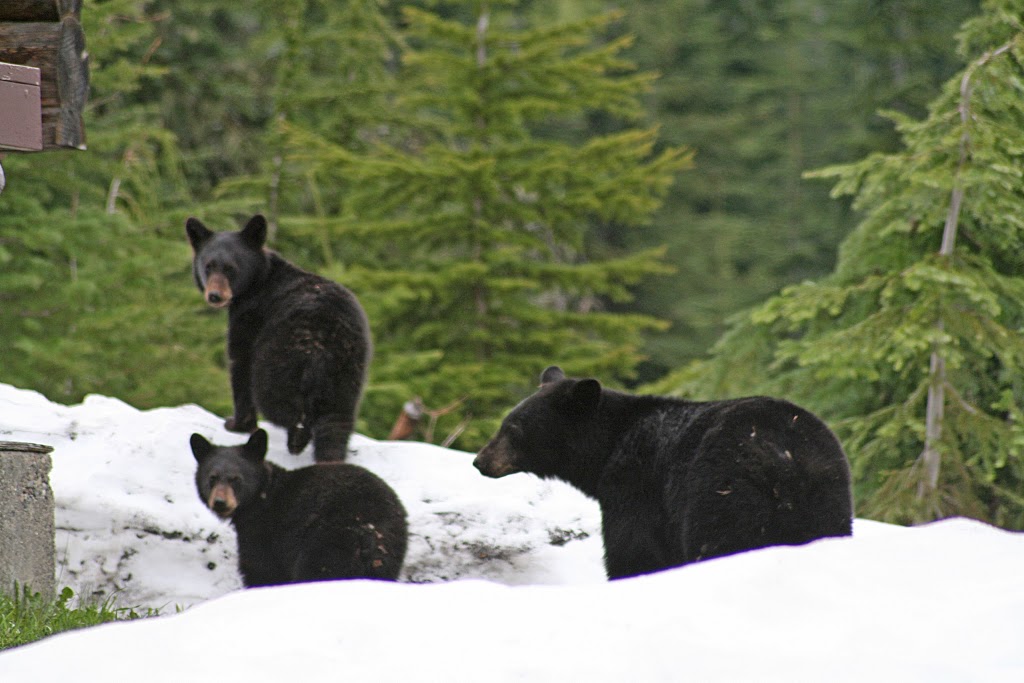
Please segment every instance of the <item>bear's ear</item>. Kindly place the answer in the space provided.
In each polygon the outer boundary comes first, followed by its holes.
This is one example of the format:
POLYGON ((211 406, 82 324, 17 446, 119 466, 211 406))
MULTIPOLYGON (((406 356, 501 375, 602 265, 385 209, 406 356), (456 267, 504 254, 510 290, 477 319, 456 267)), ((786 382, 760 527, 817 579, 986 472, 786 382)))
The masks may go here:
POLYGON ((267 233, 267 223, 265 218, 262 214, 257 214, 252 217, 241 231, 240 235, 244 243, 251 248, 255 250, 261 250, 265 242, 267 233))
POLYGON ((214 447, 210 442, 201 435, 197 433, 193 433, 190 438, 190 443, 192 451, 197 462, 202 463, 210 454, 214 447))
POLYGON ((194 251, 198 252, 214 233, 210 230, 200 221, 197 218, 191 217, 186 220, 186 231, 190 242, 194 251))
POLYGON ((543 385, 558 381, 565 378, 565 375, 561 368, 557 366, 550 366, 544 370, 541 376, 540 383, 543 385))
POLYGON ((600 382, 595 379, 583 379, 574 383, 569 394, 569 404, 574 413, 581 415, 586 415, 595 411, 600 403, 602 392, 602 388, 600 382))
POLYGON ((262 429, 257 429, 251 436, 249 440, 243 448, 243 454, 247 459, 257 463, 262 462, 265 457, 267 452, 268 440, 267 432, 262 429))

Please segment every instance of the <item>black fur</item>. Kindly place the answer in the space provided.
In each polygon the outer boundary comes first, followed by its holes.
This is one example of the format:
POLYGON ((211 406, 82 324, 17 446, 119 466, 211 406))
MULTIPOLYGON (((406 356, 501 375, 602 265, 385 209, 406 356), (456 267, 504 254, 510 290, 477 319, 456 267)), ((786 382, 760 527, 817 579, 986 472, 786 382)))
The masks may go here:
POLYGON ((396 494, 382 479, 365 469, 348 463, 323 463, 288 471, 265 460, 267 437, 263 430, 257 430, 246 445, 229 447, 213 445, 198 433, 191 436, 191 446, 197 462, 196 485, 200 498, 217 515, 229 519, 237 532, 239 570, 247 587, 336 579, 364 578, 394 580, 399 576, 407 547, 406 511, 396 494))
POLYGON ((480 452, 473 464, 484 474, 495 478, 522 471, 568 482, 599 502, 602 513, 606 571, 610 578, 622 578, 766 546, 800 544, 822 537, 851 535, 853 515, 849 465, 838 441, 825 424, 804 409, 782 400, 758 396, 727 401, 693 402, 654 396, 635 396, 602 388, 596 379, 569 379, 555 366, 545 371, 540 389, 512 410, 493 439, 480 452))
POLYGON ((257 427, 257 409, 269 421, 288 429, 288 451, 298 454, 312 439, 316 461, 345 460, 371 355, 370 329, 364 312, 354 294, 340 285, 294 266, 276 253, 265 249, 266 220, 258 214, 239 232, 213 233, 194 217, 187 220, 186 230, 194 252, 193 271, 195 282, 212 307, 229 307, 227 342, 235 414, 224 424, 230 431, 251 432, 257 427))

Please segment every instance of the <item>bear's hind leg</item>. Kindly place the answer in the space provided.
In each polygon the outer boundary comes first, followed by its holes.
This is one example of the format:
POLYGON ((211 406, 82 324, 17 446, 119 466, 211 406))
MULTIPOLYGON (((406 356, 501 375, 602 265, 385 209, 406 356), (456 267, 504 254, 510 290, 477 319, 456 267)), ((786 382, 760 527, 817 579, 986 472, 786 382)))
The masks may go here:
POLYGON ((310 431, 314 447, 314 461, 319 462, 344 461, 347 456, 348 441, 353 430, 361 392, 362 376, 356 381, 347 381, 342 377, 338 377, 338 369, 332 365, 332 357, 322 354, 313 356, 303 375, 304 426, 310 431))
POLYGON ((302 452, 311 440, 312 436, 311 430, 302 424, 297 424, 287 429, 287 447, 290 454, 296 455, 302 452))
POLYGON ((344 419, 341 415, 332 414, 319 417, 311 427, 311 434, 314 446, 314 461, 319 462, 343 461, 347 458, 348 443, 354 426, 351 420, 344 419))
POLYGON ((309 537, 295 560, 291 572, 291 582, 299 582, 362 578, 384 580, 396 580, 400 572, 402 558, 393 556, 386 546, 383 535, 376 530, 373 524, 354 524, 331 533, 321 532, 309 537))

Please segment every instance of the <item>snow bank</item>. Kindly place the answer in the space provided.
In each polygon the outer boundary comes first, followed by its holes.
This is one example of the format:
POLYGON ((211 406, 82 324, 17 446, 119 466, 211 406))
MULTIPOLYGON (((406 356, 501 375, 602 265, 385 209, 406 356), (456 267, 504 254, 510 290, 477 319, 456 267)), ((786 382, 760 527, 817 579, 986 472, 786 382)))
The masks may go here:
MULTIPOLYGON (((188 437, 197 431, 216 443, 242 443, 247 437, 223 431, 221 418, 195 406, 140 411, 116 399, 89 395, 79 406, 53 404, 37 393, 0 384, 0 439, 53 445, 51 482, 56 504, 57 584, 87 598, 110 599, 120 606, 170 608, 184 607, 240 589, 234 532, 229 523, 218 520, 199 500, 194 483, 195 464, 188 437)), ((472 455, 420 443, 380 442, 354 435, 350 460, 381 475, 397 491, 409 513, 410 541, 403 581, 421 583, 476 577, 509 584, 604 582, 599 511, 595 503, 567 485, 524 476, 490 481, 471 467, 472 455)), ((298 457, 287 453, 284 430, 264 424, 270 435, 269 459, 290 468, 312 464, 311 447, 298 457)))
MULTIPOLYGON (((0 653, 0 682, 101 681, 139 676, 154 682, 245 680, 249 683, 297 678, 418 682, 612 681, 1013 681, 1024 681, 1024 536, 960 518, 910 530, 857 519, 853 538, 824 540, 799 547, 769 548, 619 582, 604 582, 597 506, 572 489, 525 475, 490 481, 471 468, 471 455, 420 444, 379 442, 356 437, 354 461, 380 474, 398 491, 410 513, 412 540, 402 583, 333 582, 241 591, 235 565, 233 532, 204 508, 195 493, 188 437, 195 430, 223 444, 245 438, 223 432, 220 419, 194 406, 140 412, 112 398, 88 397, 80 406, 59 406, 34 393, 0 385, 0 438, 54 445, 52 483, 57 504, 58 586, 69 585, 79 594, 116 598, 118 605, 162 607, 167 616, 86 629, 0 653), (176 615, 173 606, 196 605, 176 615)), ((290 468, 310 462, 286 454, 283 432, 270 427, 272 459, 290 468)))

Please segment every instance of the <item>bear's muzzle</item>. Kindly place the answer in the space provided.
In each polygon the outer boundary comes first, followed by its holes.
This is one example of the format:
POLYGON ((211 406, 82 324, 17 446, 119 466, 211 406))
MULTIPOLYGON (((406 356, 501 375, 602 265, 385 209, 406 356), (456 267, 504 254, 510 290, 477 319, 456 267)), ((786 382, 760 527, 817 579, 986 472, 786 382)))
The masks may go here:
POLYGON ((206 301, 211 307, 220 308, 227 306, 233 297, 233 293, 227 277, 222 274, 217 273, 212 275, 206 280, 204 293, 204 297, 206 301))
POLYGON ((213 488, 207 501, 207 504, 211 511, 223 519, 230 518, 237 507, 237 499, 231 486, 227 484, 217 484, 213 488))
POLYGON ((514 459, 508 446, 507 439, 499 437, 490 441, 478 454, 473 464, 483 475, 493 478, 500 478, 521 471, 514 463, 514 459))

